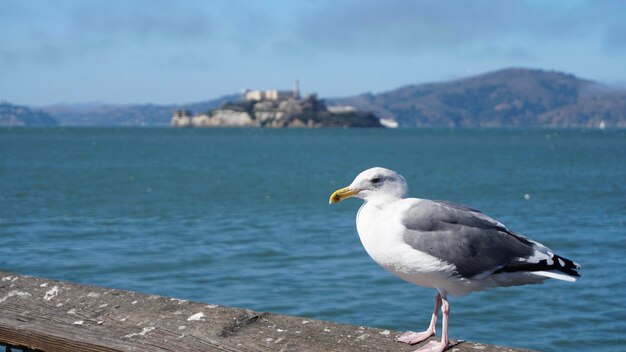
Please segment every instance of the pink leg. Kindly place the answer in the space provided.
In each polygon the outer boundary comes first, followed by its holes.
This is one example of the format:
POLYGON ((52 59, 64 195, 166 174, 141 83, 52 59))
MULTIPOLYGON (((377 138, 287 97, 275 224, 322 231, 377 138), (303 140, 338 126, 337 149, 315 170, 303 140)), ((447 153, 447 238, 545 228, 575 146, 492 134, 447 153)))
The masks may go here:
POLYGON ((440 342, 434 341, 430 341, 426 344, 414 352, 442 352, 447 349, 449 341, 448 338, 448 326, 450 306, 445 295, 442 298, 442 308, 441 306, 442 314, 442 338, 440 342))
POLYGON ((435 298, 435 305, 429 327, 425 331, 416 333, 410 331, 406 332, 399 337, 396 341, 407 343, 412 345, 424 341, 430 337, 435 335, 436 331, 436 324, 438 312, 440 308, 442 303, 442 297, 438 292, 435 298))

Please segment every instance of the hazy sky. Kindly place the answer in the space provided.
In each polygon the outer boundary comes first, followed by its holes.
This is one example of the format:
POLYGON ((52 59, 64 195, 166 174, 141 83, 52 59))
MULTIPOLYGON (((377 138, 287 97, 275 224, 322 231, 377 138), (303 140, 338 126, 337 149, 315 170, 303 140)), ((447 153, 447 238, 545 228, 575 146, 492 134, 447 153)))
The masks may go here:
POLYGON ((0 0, 0 100, 29 105, 42 105, 63 102, 158 103, 181 103, 205 100, 245 89, 291 88, 297 77, 304 92, 316 92, 325 97, 384 91, 408 84, 445 80, 511 66, 553 69, 612 84, 626 84, 626 1, 580 0, 544 1, 499 0, 467 1, 428 0, 420 1, 380 0, 251 1, 82 0, 70 1, 0 0))

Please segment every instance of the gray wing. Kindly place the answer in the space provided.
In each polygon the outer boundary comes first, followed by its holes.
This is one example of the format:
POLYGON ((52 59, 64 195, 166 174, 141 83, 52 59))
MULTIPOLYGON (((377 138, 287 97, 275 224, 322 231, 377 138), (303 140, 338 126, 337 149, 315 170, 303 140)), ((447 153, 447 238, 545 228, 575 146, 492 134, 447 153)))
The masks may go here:
POLYGON ((424 200, 414 205, 403 217, 402 222, 407 230, 403 240, 413 248, 455 265, 458 275, 468 278, 481 274, 489 274, 507 265, 531 256, 534 251, 532 242, 523 237, 510 232, 500 223, 472 208, 448 202, 424 200))

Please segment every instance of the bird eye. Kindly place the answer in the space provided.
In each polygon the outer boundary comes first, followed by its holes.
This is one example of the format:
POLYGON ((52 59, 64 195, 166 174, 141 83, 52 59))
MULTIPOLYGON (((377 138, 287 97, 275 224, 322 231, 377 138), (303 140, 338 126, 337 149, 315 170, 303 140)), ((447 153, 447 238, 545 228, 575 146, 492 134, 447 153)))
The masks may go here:
POLYGON ((381 180, 381 178, 377 176, 377 177, 372 178, 371 181, 374 184, 376 184, 380 182, 381 180))

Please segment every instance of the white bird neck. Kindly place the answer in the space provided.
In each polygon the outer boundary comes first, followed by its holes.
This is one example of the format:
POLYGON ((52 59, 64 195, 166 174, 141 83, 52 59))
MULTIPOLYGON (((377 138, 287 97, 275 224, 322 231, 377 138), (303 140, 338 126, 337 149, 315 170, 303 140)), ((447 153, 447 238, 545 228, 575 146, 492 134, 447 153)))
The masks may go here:
POLYGON ((385 194, 378 194, 372 193, 363 198, 365 202, 365 204, 367 204, 380 207, 389 204, 393 203, 400 200, 404 199, 404 197, 400 197, 395 195, 385 194))

